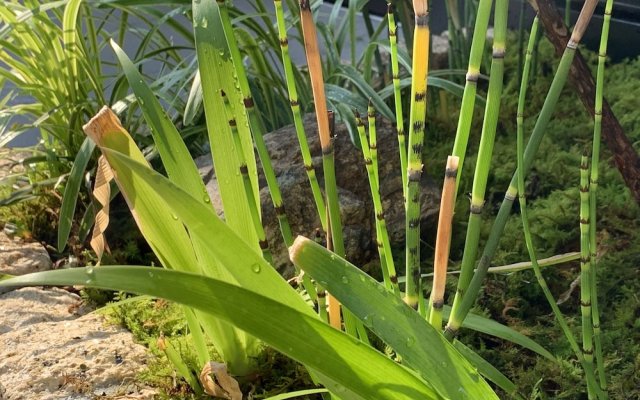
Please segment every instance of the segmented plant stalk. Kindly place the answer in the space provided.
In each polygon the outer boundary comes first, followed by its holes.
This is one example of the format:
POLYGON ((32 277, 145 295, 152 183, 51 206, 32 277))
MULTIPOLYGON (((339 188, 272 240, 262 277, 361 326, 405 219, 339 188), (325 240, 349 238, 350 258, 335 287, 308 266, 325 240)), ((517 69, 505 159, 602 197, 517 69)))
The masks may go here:
MULTIPOLYGON (((327 110, 321 61, 317 39, 317 33, 310 6, 309 0, 300 0, 299 5, 304 44, 312 88, 322 154, 325 185, 326 200, 328 211, 328 221, 327 232, 331 232, 331 241, 333 245, 333 251, 341 257, 345 257, 345 250, 344 246, 335 172, 334 151, 333 142, 331 135, 330 119, 333 120, 333 113, 327 110)), ((357 336, 358 325, 363 325, 348 310, 344 309, 343 314, 345 329, 350 335, 357 336)))
MULTIPOLYGON (((580 262, 581 268, 581 295, 580 300, 582 319, 582 345, 583 356, 586 364, 593 368, 593 334, 591 304, 591 293, 592 289, 591 280, 590 254, 589 243, 589 227, 590 223, 589 210, 589 167, 587 154, 581 157, 580 170, 580 230, 581 258, 580 262)), ((593 388, 589 387, 589 398, 594 398, 593 388)))
POLYGON ((430 301, 430 312, 429 321, 432 326, 438 330, 442 329, 442 311, 444 304, 444 295, 446 280, 450 246, 452 227, 452 221, 455 207, 456 189, 456 182, 459 158, 455 156, 449 156, 447 160, 439 216, 434 259, 434 269, 433 284, 430 301))
POLYGON ((304 165, 307 174, 322 227, 326 232, 326 208, 323 196, 319 186, 309 149, 304 127, 302 117, 294 75, 292 62, 289 53, 288 40, 282 4, 282 0, 274 0, 282 59, 289 97, 296 133, 300 147, 304 165))
POLYGON ((414 0, 413 5, 415 16, 415 24, 413 48, 412 77, 409 142, 407 176, 407 187, 405 200, 406 222, 406 291, 405 303, 417 309, 421 294, 420 259, 420 183, 423 170, 422 160, 425 125, 428 64, 430 37, 428 22, 429 13, 427 0, 414 0))
POLYGON ((281 193, 271 161, 263 136, 265 131, 263 122, 255 106, 251 93, 242 57, 239 50, 232 27, 227 5, 225 0, 217 0, 219 7, 222 24, 229 46, 240 91, 243 97, 243 104, 247 114, 256 149, 260 158, 264 174, 285 244, 288 248, 293 242, 293 238, 290 226, 285 211, 281 193))
POLYGON ((392 76, 394 91, 394 99, 396 119, 396 127, 397 131, 399 148, 401 172, 403 192, 403 195, 406 199, 407 181, 407 154, 406 137, 404 127, 404 122, 400 84, 398 55, 397 44, 397 28, 391 3, 389 2, 387 12, 389 31, 389 35, 391 59, 392 76))
POLYGON ((497 0, 495 6, 493 50, 488 94, 481 137, 474 176, 471 198, 470 212, 460 275, 452 309, 452 315, 454 315, 465 295, 465 291, 474 273, 474 267, 479 247, 480 231, 482 223, 482 213, 485 201, 485 195, 498 121, 503 87, 504 67, 504 59, 506 47, 506 40, 508 9, 508 0, 497 0))
POLYGON ((483 53, 485 48, 486 36, 493 0, 480 0, 478 6, 478 10, 475 22, 474 32, 472 40, 465 86, 457 128, 452 155, 459 157, 458 177, 457 182, 459 182, 459 176, 463 168, 464 161, 475 104, 476 93, 483 53))
MULTIPOLYGON (((524 154, 523 169, 525 176, 530 169, 556 105, 561 92, 564 87, 577 47, 592 16, 597 0, 586 0, 573 32, 560 62, 555 76, 535 125, 524 154)), ((476 271, 469 285, 466 289, 464 298, 460 306, 452 313, 444 335, 451 339, 458 331, 464 319, 474 303, 497 247, 511 210, 514 201, 517 195, 517 176, 515 172, 508 189, 492 228, 488 239, 477 266, 476 271)))
MULTIPOLYGON (((517 113, 517 183, 521 216, 525 241, 535 276, 566 338, 579 361, 585 366, 586 364, 583 355, 577 342, 547 285, 546 280, 544 279, 533 243, 528 216, 525 191, 524 166, 524 108, 531 66, 532 55, 535 45, 538 28, 538 17, 536 16, 532 26, 524 62, 519 97, 517 113)), ((587 378, 588 386, 594 383, 587 378)), ((585 375, 593 377, 593 373, 585 375)), ((585 367, 586 372, 590 367, 585 367)))
POLYGON ((590 185, 589 189, 590 197, 589 201, 590 211, 590 261, 592 274, 591 279, 591 289, 592 311, 596 366, 600 387, 606 396, 607 382, 603 362, 602 346, 600 336, 600 321, 597 291, 597 246, 596 227, 597 195, 599 172, 599 162, 602 122, 602 108, 604 84, 604 73, 607 50, 609 29, 613 4, 613 0, 607 0, 605 7, 599 51, 596 84, 594 127, 591 164, 590 185))
MULTIPOLYGON (((380 260, 384 283, 387 289, 399 294, 398 283, 387 230, 379 189, 379 179, 376 175, 374 164, 372 160, 372 148, 370 148, 369 140, 375 139, 367 139, 364 122, 356 111, 357 127, 368 177, 376 219, 376 227, 377 247, 380 260)), ((372 129, 370 124, 370 138, 375 136, 375 120, 373 126, 374 136, 371 135, 372 129)))
POLYGON ((251 180, 250 181, 246 160, 245 160, 239 133, 238 132, 237 125, 229 100, 224 91, 220 91, 224 101, 226 114, 229 126, 233 137, 234 145, 238 155, 239 163, 238 169, 242 177, 248 206, 251 214, 251 218, 258 238, 258 243, 263 255, 263 258, 272 264, 272 256, 269 247, 264 228, 261 221, 260 215, 258 211, 251 180))

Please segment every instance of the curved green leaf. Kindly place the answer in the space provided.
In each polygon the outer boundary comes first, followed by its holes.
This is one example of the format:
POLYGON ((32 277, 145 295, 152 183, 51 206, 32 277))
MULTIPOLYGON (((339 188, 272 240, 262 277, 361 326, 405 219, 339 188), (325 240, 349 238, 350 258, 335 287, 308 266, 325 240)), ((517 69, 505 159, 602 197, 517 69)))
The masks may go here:
MULTIPOLYGON (((260 338, 281 352, 321 373, 339 385, 327 388, 344 400, 351 399, 410 400, 439 398, 423 381, 412 372, 356 339, 327 325, 316 316, 303 313, 288 306, 240 287, 214 279, 198 275, 156 268, 123 266, 106 266, 50 271, 32 274, 0 282, 0 287, 51 285, 80 285, 145 294, 173 301, 195 308, 224 320, 260 338)), ((260 278, 261 270, 256 270, 256 279, 260 278)))
POLYGON ((89 138, 86 137, 78 152, 72 166, 63 195, 59 218, 57 245, 58 252, 62 252, 66 246, 67 241, 69 236, 76 207, 79 190, 81 185, 84 173, 95 148, 95 143, 89 138))
POLYGON ((290 250, 291 259, 296 265, 314 278, 388 345, 392 347, 407 365, 411 366, 445 398, 499 399, 484 379, 480 377, 475 369, 444 337, 413 309, 375 280, 348 262, 309 239, 298 237, 290 250))

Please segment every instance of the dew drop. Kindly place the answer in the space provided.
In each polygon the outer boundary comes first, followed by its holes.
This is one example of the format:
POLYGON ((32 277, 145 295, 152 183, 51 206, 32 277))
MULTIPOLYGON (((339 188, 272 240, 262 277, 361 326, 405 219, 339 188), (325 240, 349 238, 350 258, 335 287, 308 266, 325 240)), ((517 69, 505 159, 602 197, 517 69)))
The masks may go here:
POLYGON ((204 196, 203 197, 203 201, 206 203, 210 203, 211 201, 208 195, 208 194, 204 196))
POLYGON ((94 281, 95 277, 95 275, 94 266, 88 266, 85 268, 85 272, 87 276, 87 280, 85 282, 86 284, 90 284, 94 281))
POLYGON ((154 273, 150 271, 149 273, 148 271, 148 275, 151 279, 152 278, 154 277, 154 273))
POLYGON ((415 343, 415 338, 411 336, 409 336, 408 338, 407 336, 406 343, 407 347, 412 347, 415 343))
POLYGON ((349 282, 349 280, 347 276, 343 276, 342 275, 341 280, 344 284, 348 284, 349 282))
POLYGON ((440 364, 442 368, 447 368, 448 364, 444 361, 443 360, 440 364))
POLYGON ((359 278, 361 282, 365 282, 366 280, 365 276, 364 275, 360 275, 359 278))
POLYGON ((201 27, 203 28, 207 28, 208 24, 208 20, 205 18, 203 18, 201 22, 201 27))
POLYGON ((258 263, 254 263, 251 268, 253 272, 258 273, 260 273, 261 269, 261 267, 258 263))
POLYGON ((172 214, 172 218, 177 221, 178 220, 178 216, 176 214, 172 214))

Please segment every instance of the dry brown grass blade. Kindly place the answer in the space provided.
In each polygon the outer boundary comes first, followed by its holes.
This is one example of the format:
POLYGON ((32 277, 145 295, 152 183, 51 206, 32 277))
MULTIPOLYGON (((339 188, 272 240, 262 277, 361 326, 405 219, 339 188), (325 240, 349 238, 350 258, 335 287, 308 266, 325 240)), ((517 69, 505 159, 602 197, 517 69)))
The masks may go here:
POLYGON ((199 376, 200 382, 202 383, 205 393, 218 398, 233 400, 242 400, 242 394, 238 382, 228 374, 226 365, 223 363, 209 361, 203 368, 199 376))
POLYGON ((109 206, 111 193, 110 186, 110 182, 115 178, 112 170, 104 156, 100 156, 96 172, 96 177, 94 185, 93 196, 99 207, 96 213, 94 226, 90 245, 96 254, 98 260, 97 264, 99 264, 105 251, 109 251, 108 245, 104 234, 109 224, 109 206))

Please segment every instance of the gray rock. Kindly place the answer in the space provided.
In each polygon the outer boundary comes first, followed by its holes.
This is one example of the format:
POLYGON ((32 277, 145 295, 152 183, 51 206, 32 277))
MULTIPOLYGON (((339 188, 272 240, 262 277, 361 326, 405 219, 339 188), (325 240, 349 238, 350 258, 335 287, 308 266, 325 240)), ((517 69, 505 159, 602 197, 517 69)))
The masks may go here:
MULTIPOLYGON (((352 144, 346 126, 336 123, 335 154, 337 179, 347 259, 361 266, 377 257, 375 242, 375 220, 366 171, 361 151, 352 144)), ((294 234, 313 237, 315 230, 321 226, 304 166, 294 127, 288 126, 265 135, 265 139, 283 196, 285 209, 294 234)), ((405 234, 404 206, 396 129, 388 122, 378 118, 377 131, 377 142, 380 170, 381 194, 392 247, 403 247, 405 234)), ((289 274, 292 270, 280 232, 273 206, 264 178, 260 174, 260 195, 263 212, 263 221, 277 269, 289 274)), ((422 182, 421 204, 422 228, 432 225, 438 211, 440 195, 439 185, 425 173, 422 182)), ((322 160, 315 116, 311 113, 303 119, 315 170, 321 185, 323 181, 322 160)), ((216 181, 209 156, 202 156, 197 162, 214 204, 221 204, 216 181)))

